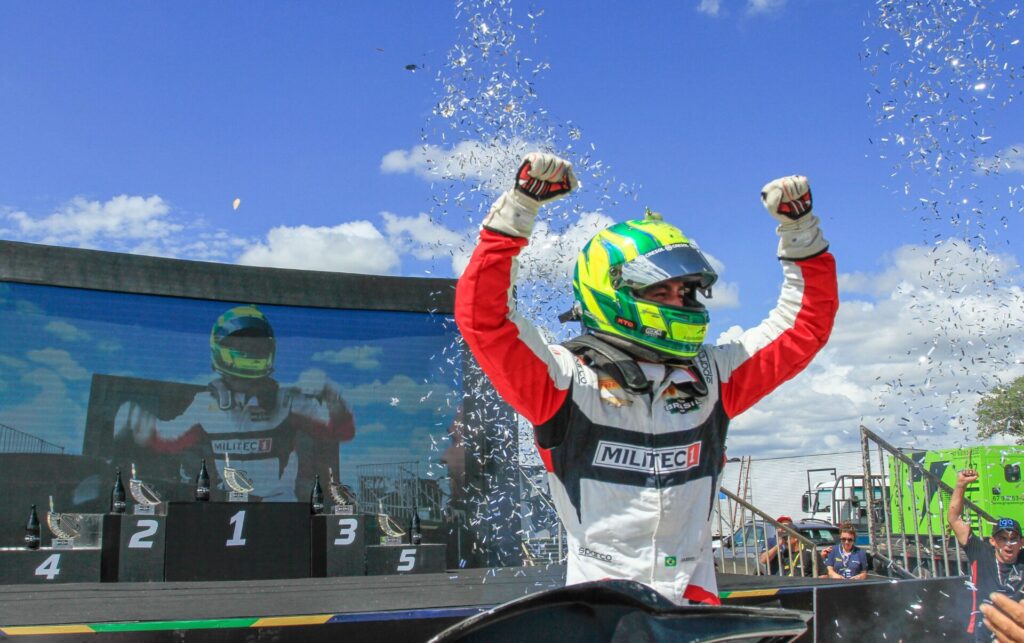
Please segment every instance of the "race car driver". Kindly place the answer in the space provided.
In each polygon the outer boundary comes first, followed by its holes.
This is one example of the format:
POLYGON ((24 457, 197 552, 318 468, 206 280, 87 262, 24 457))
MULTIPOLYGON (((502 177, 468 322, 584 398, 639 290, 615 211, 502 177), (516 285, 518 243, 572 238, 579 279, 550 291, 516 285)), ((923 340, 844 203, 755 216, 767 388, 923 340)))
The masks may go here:
POLYGON ((297 387, 283 386, 271 377, 276 353, 276 343, 272 327, 264 314, 255 305, 231 307, 217 319, 211 331, 210 342, 212 368, 218 375, 192 402, 180 416, 168 421, 159 421, 149 410, 134 402, 123 403, 115 419, 115 434, 131 434, 137 444, 157 453, 171 454, 197 449, 212 456, 216 464, 218 479, 223 480, 223 470, 228 457, 232 467, 243 470, 254 483, 253 495, 264 500, 295 500, 307 491, 295 489, 300 466, 296 445, 301 433, 319 443, 333 445, 353 439, 355 430, 353 417, 340 395, 328 385, 313 393, 304 392, 297 387))
POLYGON ((503 398, 534 425, 537 445, 549 474, 553 500, 568 534, 567 584, 611 578, 642 581, 676 603, 719 604, 711 548, 710 517, 723 464, 727 424, 783 382, 798 374, 827 342, 838 306, 836 267, 813 211, 808 179, 797 175, 771 181, 762 190, 762 203, 778 222, 778 255, 785 280, 776 307, 763 322, 731 341, 713 346, 704 344, 710 316, 697 293, 709 298, 717 275, 695 243, 655 213, 611 226, 594 237, 579 253, 573 279, 575 305, 565 319, 580 319, 586 333, 564 345, 546 345, 537 329, 515 311, 511 297, 519 252, 527 245, 540 204, 566 196, 577 184, 570 163, 552 155, 535 151, 524 158, 512 188, 497 199, 484 220, 477 247, 456 289, 456 321, 472 353, 503 398))

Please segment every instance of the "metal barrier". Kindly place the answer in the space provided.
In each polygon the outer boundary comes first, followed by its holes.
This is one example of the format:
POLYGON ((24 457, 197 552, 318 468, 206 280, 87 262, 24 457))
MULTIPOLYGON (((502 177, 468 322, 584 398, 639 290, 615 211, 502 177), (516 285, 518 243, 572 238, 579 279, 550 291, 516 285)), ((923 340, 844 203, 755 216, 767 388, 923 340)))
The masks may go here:
POLYGON ((554 536, 547 538, 532 537, 526 534, 522 543, 522 550, 525 555, 524 563, 530 566, 541 564, 564 564, 567 557, 567 549, 564 534, 564 528, 550 499, 548 491, 540 487, 534 482, 529 474, 520 467, 519 469, 520 479, 527 484, 521 488, 528 488, 532 490, 532 496, 539 498, 542 505, 553 513, 556 528, 554 536))
POLYGON ((407 525, 411 519, 414 508, 424 517, 431 520, 441 520, 444 503, 444 494, 435 481, 421 478, 419 471, 420 465, 419 461, 365 464, 356 466, 358 486, 357 498, 359 511, 365 513, 376 513, 380 510, 403 525, 407 525))
POLYGON ((0 424, 0 453, 38 453, 63 455, 64 447, 52 443, 4 424, 0 424))
MULTIPOLYGON (((956 538, 948 535, 948 526, 944 527, 937 536, 933 532, 930 512, 922 515, 913 481, 904 479, 899 469, 886 475, 885 452, 890 455, 923 481, 924 509, 929 509, 932 496, 937 496, 942 522, 946 522, 947 507, 944 493, 952 495, 953 488, 909 458, 888 442, 864 426, 861 426, 861 452, 865 479, 872 479, 871 458, 872 442, 877 449, 881 480, 889 480, 889 501, 876 507, 872 493, 866 493, 869 547, 872 554, 888 562, 889 568, 902 576, 919 578, 963 575, 966 559, 956 538), (909 487, 909 503, 913 520, 912 525, 907 525, 904 487, 909 487), (890 496, 894 496, 899 513, 898 519, 889 509, 893 501, 890 496), (926 526, 925 533, 921 533, 922 517, 926 526), (902 560, 902 566, 895 562, 902 560)), ((964 504, 968 524, 980 526, 983 519, 993 523, 997 520, 965 497, 964 504)))
POLYGON ((775 555, 778 555, 779 536, 784 533, 790 542, 794 539, 799 543, 796 547, 786 546, 787 566, 780 564, 775 567, 774 575, 805 576, 802 560, 803 551, 811 551, 812 577, 818 577, 825 574, 825 568, 814 542, 786 524, 780 523, 748 502, 723 487, 716 501, 714 510, 718 517, 718 526, 722 539, 719 546, 715 551, 716 568, 722 572, 766 575, 771 566, 770 562, 773 547, 769 547, 768 525, 774 527, 776 536, 775 555), (736 505, 729 506, 727 514, 722 508, 722 495, 736 505), (739 507, 739 523, 724 518, 725 514, 733 517, 739 507), (725 536, 725 525, 728 521, 733 523, 729 525, 730 536, 725 536), (728 557, 726 550, 730 550, 728 557))

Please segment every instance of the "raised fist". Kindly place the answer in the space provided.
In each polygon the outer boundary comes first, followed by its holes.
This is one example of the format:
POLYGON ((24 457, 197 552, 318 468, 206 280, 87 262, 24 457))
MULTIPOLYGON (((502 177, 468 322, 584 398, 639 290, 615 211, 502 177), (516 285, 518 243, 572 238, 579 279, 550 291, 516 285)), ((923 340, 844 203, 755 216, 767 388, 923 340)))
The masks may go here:
POLYGON ((553 200, 563 197, 577 187, 578 183, 574 175, 571 163, 552 154, 541 152, 532 152, 526 155, 517 173, 515 188, 517 192, 535 200, 541 202, 553 200))
POLYGON ((958 472, 956 484, 959 486, 964 487, 977 481, 979 477, 979 475, 977 471, 973 469, 963 469, 958 472))
POLYGON ((813 206, 811 192, 807 177, 799 175, 794 175, 773 180, 763 187, 761 193, 762 202, 771 215, 782 224, 788 224, 798 220, 812 211, 813 206))
POLYGON ((484 220, 482 227, 511 236, 528 238, 532 230, 541 204, 562 198, 578 186, 570 163, 552 154, 541 152, 532 152, 527 154, 517 172, 513 188, 505 192, 495 201, 484 220))

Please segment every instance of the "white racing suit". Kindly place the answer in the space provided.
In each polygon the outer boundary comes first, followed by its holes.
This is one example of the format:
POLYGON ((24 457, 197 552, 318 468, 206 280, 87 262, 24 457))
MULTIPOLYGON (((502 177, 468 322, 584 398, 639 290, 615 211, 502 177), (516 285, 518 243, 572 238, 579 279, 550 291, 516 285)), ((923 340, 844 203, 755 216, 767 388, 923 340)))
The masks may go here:
POLYGON ((535 426, 536 441, 549 475, 553 501, 568 535, 567 584, 613 578, 634 580, 649 585, 675 603, 719 603, 711 546, 711 513, 723 464, 728 422, 782 383, 799 373, 827 341, 838 306, 835 261, 827 251, 799 261, 781 260, 785 280, 778 303, 767 319, 729 343, 703 347, 690 368, 672 368, 650 363, 639 364, 653 384, 652 394, 634 394, 620 387, 612 377, 589 366, 561 345, 546 345, 536 328, 515 312, 510 298, 516 257, 528 241, 483 228, 477 248, 457 285, 455 319, 472 353, 504 399, 535 426), (685 384, 701 377, 708 393, 701 397, 685 384))
POLYGON ((198 392, 186 410, 173 420, 161 421, 133 401, 123 404, 115 419, 115 432, 132 431, 137 443, 157 453, 177 453, 198 447, 206 447, 212 450, 219 480, 224 480, 225 454, 229 457, 232 468, 243 470, 254 483, 254 494, 266 500, 296 500, 295 484, 298 473, 298 460, 294 447, 297 432, 303 432, 316 439, 335 443, 352 439, 355 431, 353 417, 338 394, 327 390, 321 395, 308 394, 295 387, 271 385, 265 394, 249 396, 228 390, 221 379, 210 383, 207 390, 198 392))

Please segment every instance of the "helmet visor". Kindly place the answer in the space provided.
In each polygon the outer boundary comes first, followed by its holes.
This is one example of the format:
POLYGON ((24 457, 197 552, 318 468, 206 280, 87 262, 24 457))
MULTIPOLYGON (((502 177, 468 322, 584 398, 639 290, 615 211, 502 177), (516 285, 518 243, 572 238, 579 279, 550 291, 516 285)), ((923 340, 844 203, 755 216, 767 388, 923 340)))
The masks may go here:
POLYGON ((621 281, 619 285, 639 290, 668 279, 681 278, 691 279, 699 284, 699 289, 705 290, 711 287, 717 279, 717 274, 700 251, 692 245, 683 243, 669 245, 654 250, 623 264, 621 268, 621 281))

